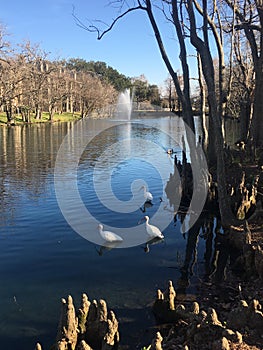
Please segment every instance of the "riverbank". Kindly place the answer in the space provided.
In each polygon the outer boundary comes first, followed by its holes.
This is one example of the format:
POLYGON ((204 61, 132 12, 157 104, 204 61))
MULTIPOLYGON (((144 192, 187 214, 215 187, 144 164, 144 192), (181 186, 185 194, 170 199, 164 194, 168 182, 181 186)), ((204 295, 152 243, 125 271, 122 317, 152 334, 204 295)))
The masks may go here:
MULTIPOLYGON (((36 119, 32 116, 29 123, 24 121, 23 120, 21 114, 14 115, 12 124, 7 124, 7 118, 5 113, 0 113, 0 126, 8 126, 25 125, 41 123, 65 122, 71 122, 76 121, 81 119, 80 113, 55 113, 52 121, 48 120, 50 119, 48 112, 42 112, 42 119, 36 119)), ((172 117, 178 115, 170 111, 157 110, 133 110, 131 117, 133 119, 147 118, 151 118, 172 117)), ((100 115, 96 113, 92 113, 89 118, 96 119, 104 119, 100 115)))
POLYGON ((166 290, 157 292, 157 296, 153 306, 153 310, 159 327, 151 346, 144 349, 159 350, 182 349, 200 350, 258 350, 263 349, 263 314, 262 310, 263 302, 263 210, 262 206, 263 200, 263 175, 261 163, 257 165, 251 163, 246 154, 239 155, 243 165, 237 162, 237 158, 233 158, 227 169, 229 189, 231 187, 233 208, 242 220, 246 220, 244 224, 237 227, 232 226, 223 233, 217 232, 215 240, 215 249, 217 253, 213 263, 214 269, 208 269, 209 273, 200 280, 197 287, 198 292, 194 299, 190 299, 188 295, 181 294, 177 286, 171 281, 166 290))
MULTIPOLYGON (((170 350, 174 349, 195 350, 261 350, 263 346, 263 338, 262 334, 263 322, 262 306, 263 302, 263 269, 258 271, 256 264, 263 265, 263 250, 260 256, 255 255, 246 266, 243 275, 228 267, 226 272, 227 278, 219 283, 216 283, 212 280, 200 280, 198 288, 199 292, 194 299, 190 295, 178 293, 172 280, 165 291, 156 291, 156 298, 153 302, 152 311, 156 319, 156 326, 144 331, 152 335, 152 343, 138 345, 135 349, 144 350, 170 350)), ((131 350, 130 346, 123 346, 119 328, 121 324, 115 316, 114 311, 110 311, 104 299, 89 301, 87 295, 83 293, 79 309, 77 308, 71 296, 62 300, 61 316, 58 325, 57 338, 51 349, 102 350, 127 349, 131 350)), ((263 249, 263 232, 262 228, 263 220, 258 218, 244 234, 252 250, 256 250, 260 245, 263 249)), ((44 350, 38 342, 34 350, 44 350)), ((247 245, 242 258, 246 259, 247 245)))
MULTIPOLYGON (((44 112, 41 119, 36 119, 32 116, 30 119, 30 123, 23 121, 21 114, 14 115, 13 122, 11 125, 8 125, 7 120, 6 114, 4 113, 0 113, 0 126, 9 126, 24 125, 28 125, 42 123, 51 123, 49 119, 49 114, 46 112, 44 112)), ((59 113, 55 113, 52 123, 54 122, 70 122, 79 120, 81 118, 79 113, 71 114, 73 113, 65 113, 61 114, 59 113)))

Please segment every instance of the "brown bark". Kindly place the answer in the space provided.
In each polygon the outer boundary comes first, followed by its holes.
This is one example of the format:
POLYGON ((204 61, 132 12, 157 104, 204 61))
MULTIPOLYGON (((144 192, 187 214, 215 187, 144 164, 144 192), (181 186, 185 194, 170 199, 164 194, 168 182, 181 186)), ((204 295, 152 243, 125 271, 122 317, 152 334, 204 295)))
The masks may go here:
POLYGON ((218 108, 218 102, 216 97, 215 82, 215 73, 211 53, 205 42, 198 37, 196 24, 192 0, 187 0, 187 10, 189 15, 190 27, 190 39, 192 44, 197 50, 200 55, 204 76, 208 90, 208 101, 212 126, 214 134, 214 142, 216 153, 217 178, 219 206, 222 224, 224 226, 228 226, 234 219, 233 213, 231 211, 230 202, 226 188, 226 179, 224 157, 224 141, 222 129, 222 108, 218 108))
POLYGON ((249 8, 241 8, 235 5, 235 3, 230 0, 225 0, 228 5, 235 12, 238 21, 235 27, 236 30, 243 30, 250 47, 252 59, 253 60, 255 76, 255 85, 253 107, 253 113, 249 133, 250 137, 253 138, 256 147, 263 147, 263 139, 260 131, 263 130, 263 120, 262 116, 263 104, 263 11, 262 2, 258 0, 255 0, 249 3, 249 8), (253 13, 253 17, 246 17, 247 12, 253 13), (252 22, 257 16, 257 20, 256 24, 252 22))
POLYGON ((252 119, 251 126, 250 135, 254 140, 256 148, 257 147, 263 147, 263 138, 262 134, 263 128, 263 115, 262 117, 263 109, 263 56, 258 63, 258 65, 255 76, 255 80, 256 84, 255 83, 254 102, 254 106, 252 119))
POLYGON ((207 153, 208 147, 208 128, 206 114, 206 95, 205 88, 203 80, 202 67, 200 56, 199 53, 197 57, 198 65, 198 77, 200 92, 200 114, 202 122, 202 145, 205 152, 206 153, 207 153))
POLYGON ((182 68, 184 73, 184 87, 182 92, 177 74, 174 70, 168 57, 162 40, 161 35, 153 14, 150 0, 146 0, 146 10, 153 29, 155 34, 156 39, 164 62, 174 82, 176 90, 178 97, 182 104, 183 116, 184 120, 195 134, 194 122, 193 117, 192 107, 190 97, 190 90, 189 81, 190 81, 188 64, 187 63, 187 58, 185 45, 182 32, 178 15, 177 2, 172 0, 173 13, 172 14, 174 23, 179 41, 180 45, 180 56, 182 64, 182 68))

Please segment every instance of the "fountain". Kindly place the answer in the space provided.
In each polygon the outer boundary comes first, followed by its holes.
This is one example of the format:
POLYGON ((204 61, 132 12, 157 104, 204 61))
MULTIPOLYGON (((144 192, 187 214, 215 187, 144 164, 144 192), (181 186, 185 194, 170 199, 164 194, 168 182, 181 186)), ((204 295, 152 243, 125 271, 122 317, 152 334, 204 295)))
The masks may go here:
POLYGON ((118 99, 115 114, 115 118, 119 120, 128 120, 128 122, 131 118, 132 106, 132 98, 131 94, 130 89, 126 89, 126 90, 120 93, 118 99))

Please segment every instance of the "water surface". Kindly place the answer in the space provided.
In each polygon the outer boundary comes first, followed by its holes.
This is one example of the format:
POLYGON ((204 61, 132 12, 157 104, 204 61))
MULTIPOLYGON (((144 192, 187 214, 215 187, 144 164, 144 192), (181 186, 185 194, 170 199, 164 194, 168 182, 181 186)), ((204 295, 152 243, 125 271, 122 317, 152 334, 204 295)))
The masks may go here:
MULTIPOLYGON (((191 276, 187 281, 185 293, 194 293, 195 284, 204 273, 204 250, 207 242, 195 232, 191 248, 191 240, 180 232, 180 220, 174 220, 174 199, 166 197, 165 187, 174 171, 174 160, 165 151, 172 147, 180 161, 182 152, 174 141, 183 135, 184 131, 181 120, 175 117, 167 118, 148 119, 146 124, 134 121, 117 126, 105 127, 104 121, 89 121, 89 128, 83 128, 82 122, 10 127, 1 127, 0 132, 1 147, 0 170, 1 209, 0 224, 0 254, 1 258, 0 271, 0 342, 3 349, 22 350, 33 349, 38 340, 48 350, 55 339, 60 310, 60 298, 72 294, 77 308, 84 291, 90 299, 106 299, 110 308, 114 310, 121 322, 120 327, 122 344, 130 344, 130 349, 134 349, 141 339, 143 344, 147 328, 153 326, 154 322, 149 306, 155 297, 156 290, 165 288, 168 280, 179 281, 184 276, 180 268, 194 260, 191 276), (136 226, 139 220, 146 214, 152 217, 159 211, 160 224, 169 217, 169 223, 163 232, 166 240, 149 247, 150 251, 146 254, 145 243, 128 248, 107 250, 100 246, 97 229, 93 222, 85 223, 87 231, 87 240, 75 232, 62 214, 57 200, 54 185, 54 169, 59 148, 65 135, 73 135, 76 128, 83 131, 81 135, 84 139, 96 129, 97 135, 86 146, 79 160, 77 174, 77 185, 81 200, 97 222, 103 222, 106 227, 118 227, 124 231, 136 226), (107 192, 103 194, 103 202, 97 197, 96 186, 104 189, 109 179, 112 192, 118 201, 129 202, 133 196, 132 187, 138 179, 145 182, 154 196, 153 205, 143 213, 140 207, 128 213, 120 213, 106 205, 111 205, 112 195, 107 192), (123 157, 122 140, 127 140, 127 134, 129 139, 144 140, 135 144, 125 142, 125 151, 130 157, 123 157), (162 150, 157 155, 155 147, 148 147, 152 142, 162 150), (157 163, 157 169, 152 165, 157 163)), ((71 210, 77 223, 82 222, 83 218, 73 205, 71 210)), ((57 179, 66 180, 62 170, 57 179)), ((80 141, 72 138, 72 143, 80 141)))

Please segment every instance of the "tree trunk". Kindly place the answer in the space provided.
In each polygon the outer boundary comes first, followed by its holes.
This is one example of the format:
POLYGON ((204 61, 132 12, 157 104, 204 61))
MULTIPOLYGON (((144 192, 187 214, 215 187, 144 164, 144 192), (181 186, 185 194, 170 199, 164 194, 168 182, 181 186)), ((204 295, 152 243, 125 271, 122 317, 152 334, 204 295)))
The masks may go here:
POLYGON ((49 109, 49 121, 53 122, 54 114, 55 114, 55 110, 54 106, 50 106, 49 109))
POLYGON ((13 112, 11 103, 9 104, 8 102, 5 107, 7 119, 7 124, 10 125, 14 124, 13 112))
POLYGON ((248 20, 245 15, 246 12, 244 8, 242 9, 235 5, 235 3, 229 0, 226 1, 229 7, 235 12, 239 22, 236 27, 239 30, 244 30, 247 40, 250 46, 254 67, 255 77, 255 87, 254 94, 253 113, 249 132, 250 138, 252 138, 256 147, 263 147, 263 139, 261 136, 261 130, 263 130, 263 120, 262 116, 263 106, 263 15, 262 0, 256 0, 250 3, 253 8, 251 6, 251 10, 258 21, 256 32, 253 28, 253 24, 250 19, 248 20))
POLYGON ((192 0, 187 0, 187 10, 189 15, 190 25, 190 39, 192 44, 197 50, 200 55, 204 77, 208 88, 208 101, 210 112, 211 124, 209 129, 213 128, 214 136, 214 143, 216 154, 216 173, 217 177, 218 193, 219 206, 222 225, 225 226, 229 226, 235 219, 231 210, 230 201, 226 188, 226 180, 224 156, 224 141, 222 127, 222 115, 218 112, 223 110, 218 106, 218 102, 216 97, 215 80, 215 73, 211 53, 204 41, 199 38, 197 34, 197 30, 192 0))
POLYGON ((263 127, 263 118, 262 116, 263 110, 263 60, 262 58, 258 61, 260 61, 256 70, 255 79, 254 105, 250 134, 254 140, 255 146, 259 148, 263 147, 263 139, 262 135, 263 127))
POLYGON ((249 123, 251 114, 250 112, 251 110, 250 105, 251 107, 251 103, 250 100, 248 101, 241 102, 240 109, 240 139, 245 141, 246 143, 248 139, 249 126, 249 123))
POLYGON ((190 89, 189 80, 190 82, 189 71, 187 61, 187 57, 184 39, 180 23, 178 16, 177 1, 172 1, 173 12, 172 14, 174 23, 179 41, 180 45, 180 58, 182 63, 182 67, 184 74, 184 88, 182 92, 177 74, 174 70, 168 57, 163 44, 160 32, 156 23, 154 16, 152 12, 151 4, 150 0, 146 0, 147 9, 146 7, 148 16, 155 34, 156 39, 164 62, 174 82, 177 94, 182 104, 182 112, 184 120, 188 126, 189 126, 193 133, 195 133, 195 130, 193 117, 192 106, 190 96, 190 89))
POLYGON ((207 154, 208 146, 208 122, 206 116, 206 102, 205 89, 203 81, 203 77, 201 63, 200 55, 198 53, 197 57, 198 65, 198 77, 200 92, 200 113, 202 132, 202 144, 205 154, 207 154))
MULTIPOLYGON (((263 147, 263 138, 261 134, 263 129, 263 120, 262 116, 263 108, 263 15, 262 0, 255 0, 259 20, 259 24, 260 32, 259 31, 260 38, 258 46, 257 51, 252 53, 254 58, 255 80, 255 85, 254 106, 252 124, 251 126, 252 134, 254 140, 255 146, 260 148, 263 147)), ((255 46, 252 44, 251 48, 254 52, 255 46)))
POLYGON ((38 107, 36 108, 35 119, 40 120, 42 119, 42 112, 41 108, 38 107))

